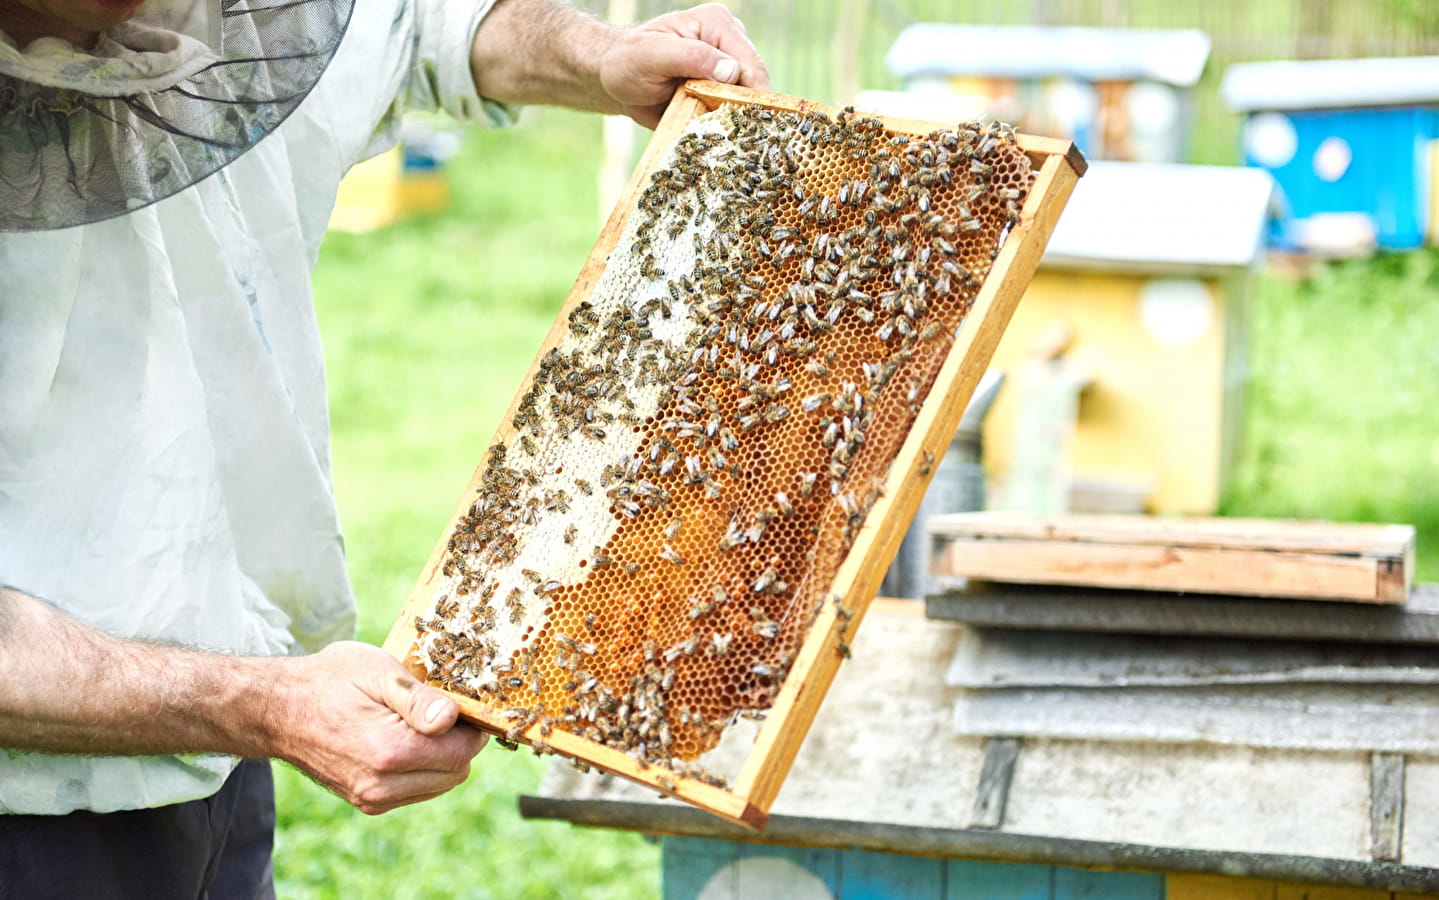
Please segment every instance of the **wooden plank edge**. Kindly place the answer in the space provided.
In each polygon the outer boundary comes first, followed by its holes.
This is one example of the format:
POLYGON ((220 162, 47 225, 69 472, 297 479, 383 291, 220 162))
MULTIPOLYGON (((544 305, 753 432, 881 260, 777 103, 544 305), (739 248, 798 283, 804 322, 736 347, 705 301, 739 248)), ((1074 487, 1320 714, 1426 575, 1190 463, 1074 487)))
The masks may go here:
MULTIPOLYGON (((704 101, 711 110, 724 103, 759 105, 773 109, 798 112, 817 111, 834 116, 843 110, 838 106, 794 98, 788 95, 699 79, 686 82, 682 90, 704 101)), ((1015 143, 1035 161, 1035 157, 1063 157, 1077 178, 1086 172, 1088 164, 1081 150, 1070 140, 1017 133, 1015 143)), ((915 135, 925 135, 937 129, 953 128, 956 123, 890 116, 857 107, 855 111, 881 121, 888 130, 915 135)))
POLYGON ((1081 542, 1124 540, 1132 542, 1166 543, 1185 542, 1229 546, 1231 541, 1248 540, 1255 546, 1291 546, 1321 550, 1339 549, 1358 554, 1366 551, 1395 554, 1413 539, 1414 527, 1406 524, 1205 516, 1170 516, 1115 514, 1079 514, 1041 515, 1008 511, 984 511, 943 514, 935 517, 936 533, 982 537, 1034 537, 1081 542))
POLYGON ((1403 831, 1405 812, 1405 779, 1406 757, 1401 753, 1375 752, 1370 757, 1370 855, 1375 861, 1396 862, 1402 861, 1403 831))
POLYGON ((983 757, 968 824, 970 828, 997 829, 1002 827, 1015 768, 1023 745, 1023 738, 1015 737, 992 736, 985 739, 983 757))
POLYGON ((1407 603, 1413 589, 1415 562, 1415 535, 1412 527, 1399 559, 1382 559, 1378 561, 1378 573, 1376 587, 1376 594, 1382 601, 1397 604, 1407 603))
POLYGON ((1371 560, 1330 555, 1284 554, 1250 550, 1217 550, 1206 548, 1171 548, 1142 545, 1105 544, 1087 553, 1084 562, 1061 558, 1052 544, 1042 541, 979 541, 949 543, 934 555, 935 573, 995 582, 1264 597, 1277 597, 1401 606, 1405 598, 1385 598, 1375 588, 1382 569, 1371 560), (1222 571, 1222 577, 1204 576, 1204 572, 1222 571))
POLYGON ((1338 522, 1315 520, 1079 514, 1044 516, 998 511, 947 514, 934 517, 931 530, 936 537, 989 540, 1028 539, 1075 543, 1120 543, 1326 553, 1384 559, 1412 554, 1415 530, 1412 525, 1338 522))
POLYGON ((978 628, 1247 639, 1439 646, 1439 626, 1428 586, 1417 584, 1406 605, 1360 604, 1298 598, 1145 591, 1084 587, 1053 587, 969 580, 964 589, 928 595, 923 603, 926 618, 978 628))
MULTIPOLYGON (((762 830, 767 822, 767 811, 758 808, 733 792, 677 773, 667 768, 653 764, 640 765, 633 757, 613 748, 556 728, 546 738, 537 723, 518 735, 518 741, 531 746, 537 743, 546 744, 557 753, 689 804, 705 812, 747 829, 762 830), (670 783, 661 783, 661 777, 670 783)), ((504 738, 510 724, 496 710, 470 697, 449 691, 443 691, 459 705, 461 718, 489 734, 504 738)))
POLYGON ((1161 873, 1223 874, 1232 877, 1266 878, 1297 882, 1419 892, 1439 892, 1439 870, 1434 867, 1343 858, 1168 847, 1018 833, 987 829, 945 828, 776 814, 763 834, 732 827, 689 809, 635 801, 571 799, 526 795, 519 799, 523 818, 561 820, 582 827, 598 827, 684 837, 703 837, 748 843, 812 848, 853 849, 912 856, 1161 873))
MULTIPOLYGON (((511 424, 525 385, 532 381, 545 354, 564 337, 567 320, 566 314, 591 295, 623 230, 634 200, 643 189, 649 171, 673 143, 688 123, 703 107, 697 98, 677 92, 665 112, 578 275, 561 309, 543 340, 494 433, 491 443, 509 442, 516 432, 511 424)), ((416 647, 415 617, 431 606, 433 583, 440 570, 447 547, 447 539, 470 508, 487 464, 482 455, 407 600, 381 647, 410 668, 410 658, 416 647)))
POLYGON ((963 323, 934 384, 949 386, 943 403, 925 402, 886 479, 887 484, 904 486, 909 489, 888 491, 875 505, 831 584, 849 585, 842 601, 853 617, 844 624, 831 604, 825 604, 806 638, 735 785, 735 791, 766 810, 772 804, 841 661, 837 646, 844 629, 858 626, 923 496, 922 490, 951 440, 970 397, 1034 272, 1059 214, 1079 177, 1063 158, 1054 156, 1043 165, 1021 213, 1020 223, 1012 230, 963 323))

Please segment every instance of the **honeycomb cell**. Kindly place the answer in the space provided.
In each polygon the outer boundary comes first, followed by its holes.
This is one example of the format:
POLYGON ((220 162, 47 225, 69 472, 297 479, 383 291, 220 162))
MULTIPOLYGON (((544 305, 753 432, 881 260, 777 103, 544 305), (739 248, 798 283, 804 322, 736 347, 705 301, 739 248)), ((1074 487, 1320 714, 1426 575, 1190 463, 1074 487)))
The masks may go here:
POLYGON ((738 716, 759 717, 771 706, 865 518, 886 487, 886 476, 1035 177, 1007 127, 973 123, 921 137, 892 134, 879 121, 846 111, 838 116, 724 105, 692 121, 648 180, 590 297, 575 304, 516 402, 505 439, 490 449, 474 501, 449 537, 433 608, 417 618, 418 657, 432 683, 478 698, 541 750, 553 728, 568 731, 685 775, 719 781, 694 763, 738 716))

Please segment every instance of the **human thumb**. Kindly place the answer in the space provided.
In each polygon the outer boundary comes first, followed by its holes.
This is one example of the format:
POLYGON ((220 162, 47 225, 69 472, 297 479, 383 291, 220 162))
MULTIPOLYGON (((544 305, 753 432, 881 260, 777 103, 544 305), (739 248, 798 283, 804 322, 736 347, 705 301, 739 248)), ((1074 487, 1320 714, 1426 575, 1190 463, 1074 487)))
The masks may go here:
POLYGON ((732 83, 737 80, 740 72, 740 64, 732 57, 724 56, 717 61, 712 71, 711 78, 715 81, 725 83, 732 83))
POLYGON ((382 702, 401 716, 410 727, 423 734, 436 735, 448 731, 457 719, 459 710, 455 701, 436 689, 426 686, 402 670, 400 675, 382 680, 382 702))

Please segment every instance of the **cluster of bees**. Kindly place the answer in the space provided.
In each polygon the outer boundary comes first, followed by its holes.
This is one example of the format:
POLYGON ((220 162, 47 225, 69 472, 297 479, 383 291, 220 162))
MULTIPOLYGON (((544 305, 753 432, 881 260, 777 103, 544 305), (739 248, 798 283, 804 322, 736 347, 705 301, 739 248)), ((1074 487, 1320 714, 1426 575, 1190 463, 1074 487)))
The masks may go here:
POLYGON ((691 122, 644 188, 592 294, 573 305, 522 391, 503 441, 490 448, 475 499, 450 535, 434 609, 416 619, 419 658, 431 682, 481 700, 509 725, 507 741, 525 740, 542 753, 555 728, 574 733, 680 775, 721 783, 696 762, 738 716, 761 717, 771 706, 817 613, 843 593, 834 576, 854 543, 963 320, 1034 180, 1028 161, 1005 126, 969 124, 919 137, 888 132, 880 121, 846 110, 837 115, 726 105, 691 122))

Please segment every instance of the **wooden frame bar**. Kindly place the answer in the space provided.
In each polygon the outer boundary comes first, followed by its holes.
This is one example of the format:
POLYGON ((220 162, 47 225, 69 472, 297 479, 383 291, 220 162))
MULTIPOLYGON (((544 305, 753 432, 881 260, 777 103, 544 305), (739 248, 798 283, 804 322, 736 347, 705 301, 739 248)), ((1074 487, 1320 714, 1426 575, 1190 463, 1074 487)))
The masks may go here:
MULTIPOLYGON (((725 790, 642 763, 620 751, 556 729, 545 740, 555 751, 679 798, 724 819, 760 830, 842 657, 844 634, 858 625, 918 505, 935 459, 942 457, 966 405, 1040 259, 1052 229, 1085 164, 1070 142, 1020 136, 1016 142, 1029 158, 1038 176, 950 350, 939 376, 890 469, 888 493, 873 506, 830 587, 851 614, 846 622, 828 602, 812 623, 755 744, 731 789, 725 790)), ((833 108, 781 95, 706 82, 688 82, 676 94, 526 377, 529 384, 545 352, 564 337, 567 314, 591 295, 653 169, 692 119, 725 103, 763 106, 779 110, 839 112, 833 108)), ((384 646, 418 673, 412 656, 418 640, 415 619, 430 605, 447 549, 442 537, 384 646)), ((465 718, 492 732, 504 734, 508 722, 483 703, 454 694, 465 718)), ((880 117, 890 131, 923 136, 944 125, 880 117)), ((477 470, 446 531, 448 535, 469 507, 483 472, 477 470)), ((497 434, 497 441, 514 437, 508 423, 518 407, 518 394, 497 434)), ((539 740, 537 724, 523 734, 528 741, 539 740)))
POLYGON ((1043 516, 1009 513, 967 513, 931 518, 928 527, 935 549, 932 563, 935 573, 991 581, 1347 601, 1384 604, 1404 604, 1411 589, 1415 531, 1412 526, 1253 519, 1073 515, 1043 516))

